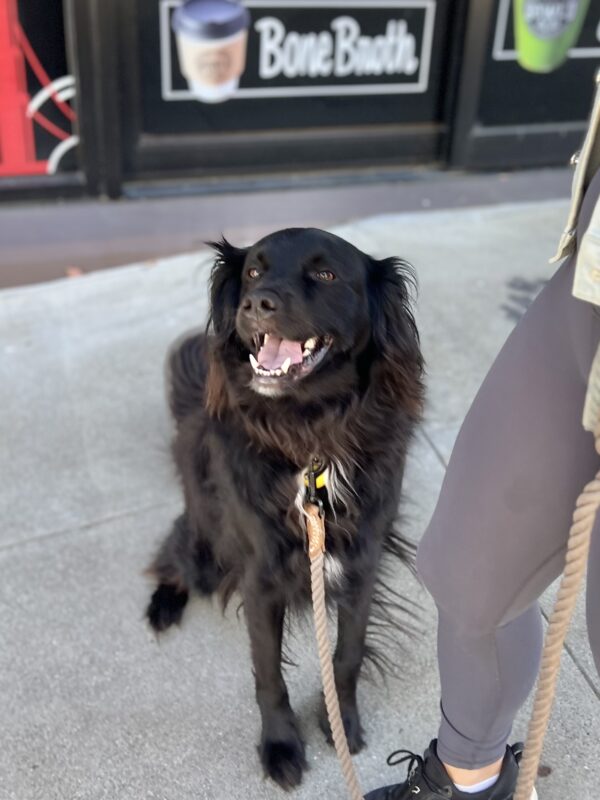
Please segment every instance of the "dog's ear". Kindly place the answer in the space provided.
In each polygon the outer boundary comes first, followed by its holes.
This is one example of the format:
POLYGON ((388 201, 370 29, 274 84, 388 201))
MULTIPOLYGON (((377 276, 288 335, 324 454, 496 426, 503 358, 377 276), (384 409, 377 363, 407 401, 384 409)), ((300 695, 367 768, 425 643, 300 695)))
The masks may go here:
POLYGON ((420 418, 423 404, 423 378, 424 365, 420 347, 419 335, 411 308, 411 290, 416 290, 416 279, 412 267, 405 261, 394 257, 382 260, 369 259, 369 297, 372 343, 375 359, 373 367, 373 383, 376 390, 386 401, 396 405, 401 398, 409 414, 416 419, 420 418))
POLYGON ((210 309, 208 325, 212 330, 219 342, 224 343, 231 337, 235 330, 235 321, 240 295, 242 270, 249 248, 237 248, 232 245, 224 237, 218 242, 209 243, 216 253, 210 281, 210 309))

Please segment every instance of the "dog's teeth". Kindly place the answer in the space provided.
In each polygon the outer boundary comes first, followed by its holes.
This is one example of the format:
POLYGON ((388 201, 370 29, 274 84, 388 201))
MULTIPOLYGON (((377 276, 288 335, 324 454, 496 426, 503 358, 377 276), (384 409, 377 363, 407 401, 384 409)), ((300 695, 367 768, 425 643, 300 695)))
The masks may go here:
POLYGON ((283 374, 287 374, 291 365, 291 358, 288 357, 284 362, 281 367, 281 371, 283 374))
POLYGON ((267 346, 266 345, 270 337, 269 334, 265 333, 264 338, 263 346, 267 346))
POLYGON ((282 374, 283 374, 281 369, 276 369, 272 374, 276 375, 278 377, 282 376, 282 374))
POLYGON ((304 345, 305 351, 308 350, 309 352, 315 349, 317 345, 317 338, 313 337, 306 341, 304 345))
POLYGON ((257 360, 252 353, 251 355, 250 353, 249 358, 252 366, 255 371, 259 371, 259 365, 257 360))

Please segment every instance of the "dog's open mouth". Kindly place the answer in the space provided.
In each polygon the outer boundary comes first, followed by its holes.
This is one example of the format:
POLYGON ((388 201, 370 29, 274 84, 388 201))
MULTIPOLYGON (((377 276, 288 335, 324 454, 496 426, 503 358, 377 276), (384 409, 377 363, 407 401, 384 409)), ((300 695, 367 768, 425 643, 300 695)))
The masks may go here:
POLYGON ((257 334, 255 341, 257 355, 251 353, 249 357, 255 375, 264 379, 296 379, 304 377, 314 370, 324 357, 332 344, 331 336, 312 337, 304 341, 294 341, 280 338, 272 334, 257 334))

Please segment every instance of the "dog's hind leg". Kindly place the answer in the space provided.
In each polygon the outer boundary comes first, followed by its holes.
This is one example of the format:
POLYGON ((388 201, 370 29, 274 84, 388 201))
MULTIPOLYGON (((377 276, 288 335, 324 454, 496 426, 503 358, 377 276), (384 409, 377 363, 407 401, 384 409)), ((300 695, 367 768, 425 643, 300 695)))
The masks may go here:
POLYGON ((191 530, 187 514, 183 514, 175 520, 172 530, 164 542, 147 572, 157 579, 158 585, 151 598, 146 614, 151 626, 159 633, 174 624, 179 624, 189 597, 190 590, 209 597, 217 590, 223 577, 223 572, 216 562, 210 542, 200 534, 191 530))
POLYGON ((184 554, 189 547, 190 534, 186 515, 184 514, 175 520, 171 532, 162 545, 154 560, 148 569, 147 574, 155 578, 159 584, 153 593, 146 611, 146 616, 152 628, 158 633, 164 631, 172 625, 180 623, 189 595, 189 586, 185 579, 183 565, 185 558, 184 554))

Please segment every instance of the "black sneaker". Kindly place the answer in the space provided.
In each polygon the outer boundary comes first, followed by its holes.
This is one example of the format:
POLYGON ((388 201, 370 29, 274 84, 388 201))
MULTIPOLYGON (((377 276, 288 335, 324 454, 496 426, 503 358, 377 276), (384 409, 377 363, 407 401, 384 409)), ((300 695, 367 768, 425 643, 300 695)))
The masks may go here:
MULTIPOLYGON (((518 773, 518 766, 523 750, 523 744, 517 744, 507 748, 498 781, 489 789, 473 794, 461 792, 453 784, 443 764, 437 756, 436 747, 437 741, 433 740, 423 757, 408 751, 400 750, 391 754, 387 759, 388 765, 393 766, 408 762, 408 777, 404 783, 392 785, 375 790, 365 796, 365 800, 415 800, 417 795, 419 800, 511 800, 515 791, 518 773)), ((536 797, 535 790, 532 799, 536 797)))

